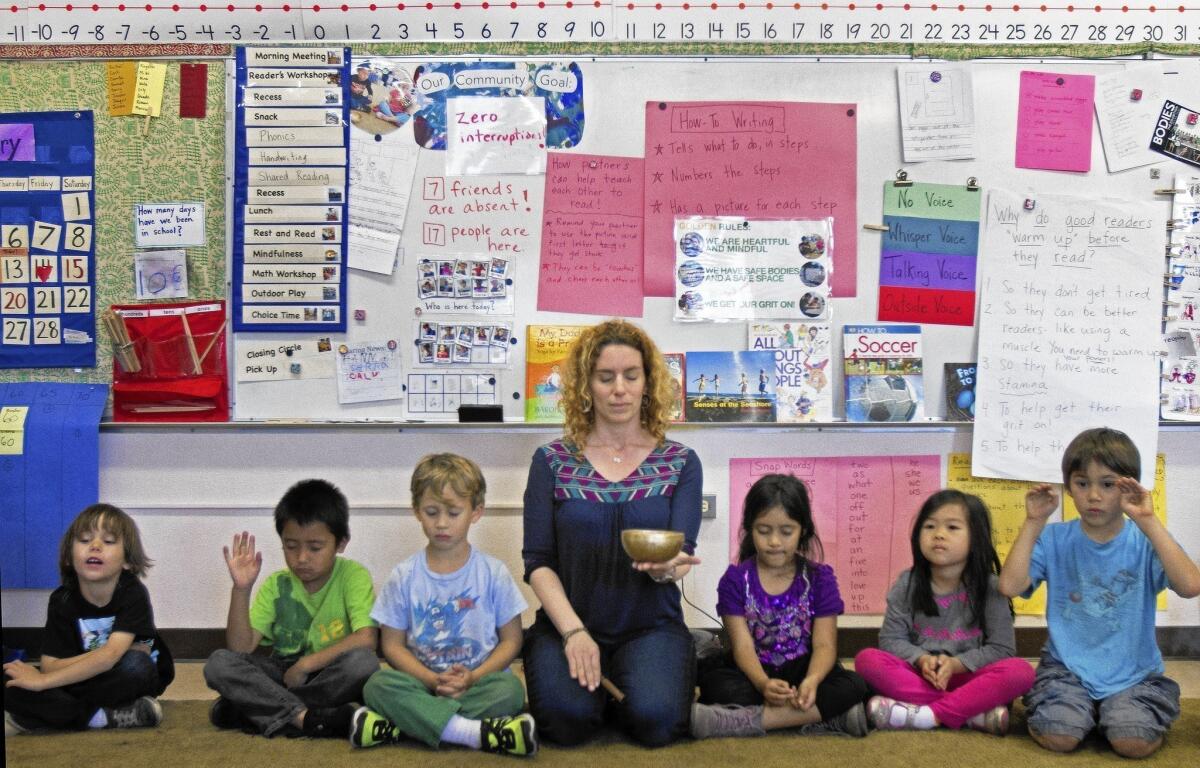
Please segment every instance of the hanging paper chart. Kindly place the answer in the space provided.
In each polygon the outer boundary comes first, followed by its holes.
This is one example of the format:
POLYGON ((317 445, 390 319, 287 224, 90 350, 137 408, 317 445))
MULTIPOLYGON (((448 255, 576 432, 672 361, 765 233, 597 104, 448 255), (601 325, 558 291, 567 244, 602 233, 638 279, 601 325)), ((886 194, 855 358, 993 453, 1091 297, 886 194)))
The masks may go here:
POLYGON ((974 325, 976 273, 981 195, 978 189, 951 185, 918 183, 903 187, 888 181, 884 186, 884 224, 887 228, 881 239, 878 320, 966 326, 974 325))
POLYGON ((95 367, 93 193, 94 165, 93 115, 90 111, 72 112, 36 112, 0 114, 0 368, 95 367))

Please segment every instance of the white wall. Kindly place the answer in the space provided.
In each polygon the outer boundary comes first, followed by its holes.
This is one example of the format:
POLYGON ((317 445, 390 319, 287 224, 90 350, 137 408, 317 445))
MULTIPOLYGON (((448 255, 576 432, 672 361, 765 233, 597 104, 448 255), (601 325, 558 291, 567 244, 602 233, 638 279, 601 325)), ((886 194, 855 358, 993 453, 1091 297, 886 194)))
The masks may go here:
MULTIPOLYGON (((229 584, 220 549, 236 531, 251 530, 266 553, 264 570, 282 567, 283 560, 270 515, 275 502, 291 483, 307 477, 323 477, 339 485, 350 499, 352 540, 346 553, 370 568, 378 587, 396 563, 425 543, 409 508, 408 482, 413 465, 425 452, 455 450, 480 462, 488 482, 488 512, 471 533, 474 544, 504 560, 518 579, 521 573, 521 503, 529 461, 536 447, 557 435, 555 428, 514 425, 487 427, 326 426, 278 427, 225 425, 193 428, 107 428, 101 435, 101 497, 136 515, 149 554, 158 561, 147 579, 160 628, 223 628, 229 584)), ((671 435, 697 450, 705 466, 704 491, 718 496, 718 517, 702 523, 697 553, 705 562, 685 579, 686 595, 711 613, 728 549, 728 460, 734 457, 935 454, 943 457, 950 452, 969 452, 971 432, 967 426, 931 425, 895 427, 837 425, 818 428, 680 426, 671 435)), ((1169 528, 1194 558, 1200 556, 1200 460, 1196 428, 1168 427, 1162 431, 1158 450, 1167 454, 1169 528)), ((41 626, 45 620, 46 590, 5 590, 2 596, 4 626, 41 626)), ((1200 600, 1184 601, 1171 593, 1167 612, 1159 616, 1160 626, 1200 626, 1200 600)), ((847 616, 842 626, 879 626, 879 616, 847 616)), ((689 624, 712 627, 713 622, 685 606, 689 624)), ((1020 624, 1041 625, 1041 619, 1021 618, 1020 624)), ((536 607, 532 593, 525 588, 526 599, 536 607)))

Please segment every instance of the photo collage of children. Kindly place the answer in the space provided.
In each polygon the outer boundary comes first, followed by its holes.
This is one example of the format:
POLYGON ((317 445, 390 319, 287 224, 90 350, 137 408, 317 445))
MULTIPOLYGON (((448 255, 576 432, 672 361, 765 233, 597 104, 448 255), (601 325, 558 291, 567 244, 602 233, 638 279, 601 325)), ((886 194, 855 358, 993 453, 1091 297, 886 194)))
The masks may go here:
POLYGON ((513 343, 512 323, 475 324, 469 321, 448 322, 420 321, 416 323, 415 357, 414 364, 421 366, 438 366, 507 365, 509 361, 509 350, 513 343))
POLYGON ((439 298, 462 298, 485 299, 507 298, 510 284, 508 259, 492 258, 485 260, 436 260, 423 259, 418 264, 418 295, 420 299, 439 298))
POLYGON ((1167 278, 1168 296, 1165 306, 1164 344, 1166 353, 1162 369, 1161 418, 1165 420, 1200 421, 1200 293, 1200 176, 1193 174, 1180 174, 1175 177, 1169 265, 1167 278))

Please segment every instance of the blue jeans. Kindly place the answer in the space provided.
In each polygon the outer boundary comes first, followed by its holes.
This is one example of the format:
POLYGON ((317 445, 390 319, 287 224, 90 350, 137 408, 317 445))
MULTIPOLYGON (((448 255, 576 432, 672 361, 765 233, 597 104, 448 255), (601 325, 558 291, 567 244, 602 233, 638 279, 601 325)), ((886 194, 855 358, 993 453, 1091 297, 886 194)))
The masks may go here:
POLYGON ((1064 735, 1081 741, 1098 725, 1106 739, 1136 739, 1152 742, 1163 736, 1180 714, 1180 689, 1177 683, 1162 675, 1152 674, 1131 687, 1098 701, 1093 699, 1078 677, 1064 665, 1043 651, 1037 670, 1033 687, 1024 697, 1028 726, 1042 735, 1064 735))
POLYGON ((339 656, 327 666, 310 676, 302 685, 289 689, 284 685, 283 675, 297 659, 239 653, 225 649, 216 650, 204 665, 204 675, 207 685, 225 699, 263 735, 272 736, 288 725, 297 714, 306 709, 335 707, 362 700, 364 683, 381 667, 373 650, 356 648, 339 656))
POLYGON ((110 670, 73 684, 41 691, 31 691, 14 687, 4 688, 4 709, 13 715, 19 725, 27 728, 84 729, 98 709, 115 707, 127 704, 142 696, 158 696, 162 691, 158 667, 147 653, 130 649, 110 670))
MULTIPOLYGON (((693 640, 686 626, 670 624, 643 632, 620 643, 600 645, 602 672, 627 695, 624 703, 612 705, 617 720, 630 738, 646 747, 660 747, 687 735, 695 685, 695 657, 693 640)), ((571 677, 559 634, 546 620, 540 620, 526 632, 524 647, 524 668, 530 708, 542 739, 567 746, 580 744, 598 732, 604 723, 609 697, 602 687, 590 692, 571 677)))

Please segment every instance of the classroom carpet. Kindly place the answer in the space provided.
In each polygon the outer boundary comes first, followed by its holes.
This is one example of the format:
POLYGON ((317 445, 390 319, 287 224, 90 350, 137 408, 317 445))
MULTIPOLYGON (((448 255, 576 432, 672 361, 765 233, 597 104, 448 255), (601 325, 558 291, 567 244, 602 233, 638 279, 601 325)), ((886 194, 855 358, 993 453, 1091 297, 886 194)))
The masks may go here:
MULTIPOLYGON (((964 768, 978 766, 1049 768, 1130 764, 1100 743, 1090 740, 1069 756, 1056 755, 1038 747, 1027 735, 1022 709, 1017 705, 1010 734, 1003 739, 972 732, 874 732, 864 739, 835 736, 802 737, 786 732, 761 738, 684 741, 661 750, 642 749, 623 740, 614 732, 605 732, 583 747, 568 749, 546 745, 532 760, 479 754, 456 747, 433 751, 415 743, 356 750, 344 740, 269 739, 211 728, 207 719, 209 701, 164 701, 165 721, 158 729, 20 736, 7 740, 5 754, 8 768, 77 766, 135 768, 258 768, 316 766, 419 766, 423 768, 518 765, 517 760, 533 765, 573 768, 632 768, 636 766, 707 768, 789 766, 813 766, 817 768, 964 768)), ((1148 761, 1157 768, 1194 768, 1200 764, 1200 699, 1183 699, 1182 716, 1172 729, 1165 746, 1148 761)))

